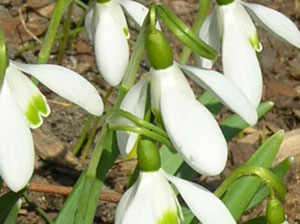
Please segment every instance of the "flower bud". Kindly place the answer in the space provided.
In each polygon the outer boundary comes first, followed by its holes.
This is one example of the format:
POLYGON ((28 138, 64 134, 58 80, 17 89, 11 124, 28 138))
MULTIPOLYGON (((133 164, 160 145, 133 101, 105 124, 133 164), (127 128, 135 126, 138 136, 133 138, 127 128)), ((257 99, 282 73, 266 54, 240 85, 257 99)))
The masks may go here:
POLYGON ((138 146, 138 151, 137 151, 139 167, 140 167, 141 171, 148 172, 160 170, 159 169, 161 165, 160 162, 160 156, 158 150, 158 149, 155 143, 149 140, 143 139, 139 141, 138 146))
POLYGON ((285 220, 285 214, 283 206, 281 202, 276 198, 273 198, 269 200, 267 204, 266 213, 267 222, 270 224, 280 224, 284 222, 285 220))
POLYGON ((173 63, 173 57, 172 50, 168 41, 165 37, 162 32, 158 30, 153 30, 155 31, 149 31, 146 38, 145 44, 149 60, 152 66, 156 69, 164 69, 170 67, 173 63))

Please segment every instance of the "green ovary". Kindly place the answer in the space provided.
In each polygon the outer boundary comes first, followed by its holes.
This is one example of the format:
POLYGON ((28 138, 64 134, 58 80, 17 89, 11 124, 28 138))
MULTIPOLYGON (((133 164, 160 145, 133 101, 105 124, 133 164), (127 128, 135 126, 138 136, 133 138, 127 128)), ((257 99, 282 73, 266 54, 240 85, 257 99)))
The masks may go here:
POLYGON ((35 127, 39 126, 42 122, 42 120, 40 116, 40 114, 44 116, 46 116, 50 113, 49 112, 47 105, 45 101, 41 95, 36 95, 38 96, 33 97, 29 103, 28 104, 25 113, 26 118, 30 124, 30 125, 35 127))
POLYGON ((158 223, 159 224, 179 224, 179 222, 178 215, 176 211, 168 210, 167 211, 163 213, 163 215, 159 218, 158 223))

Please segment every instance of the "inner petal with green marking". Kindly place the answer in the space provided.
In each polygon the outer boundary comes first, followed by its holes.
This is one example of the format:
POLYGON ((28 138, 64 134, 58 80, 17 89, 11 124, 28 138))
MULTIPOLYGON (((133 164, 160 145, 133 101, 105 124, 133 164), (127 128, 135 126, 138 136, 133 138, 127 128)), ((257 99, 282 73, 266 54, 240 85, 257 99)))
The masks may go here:
POLYGON ((166 210, 158 220, 158 224, 179 224, 179 220, 177 211, 169 210, 167 210, 167 212, 166 210))
POLYGON ((31 128, 37 128, 42 124, 43 120, 42 121, 42 116, 45 117, 49 115, 50 113, 50 109, 47 103, 45 98, 41 95, 36 95, 28 102, 27 107, 25 111, 25 115, 27 120, 28 121, 31 128))
POLYGON ((252 47, 257 52, 261 52, 263 48, 261 43, 260 43, 258 39, 257 32, 253 37, 249 37, 248 39, 252 47))

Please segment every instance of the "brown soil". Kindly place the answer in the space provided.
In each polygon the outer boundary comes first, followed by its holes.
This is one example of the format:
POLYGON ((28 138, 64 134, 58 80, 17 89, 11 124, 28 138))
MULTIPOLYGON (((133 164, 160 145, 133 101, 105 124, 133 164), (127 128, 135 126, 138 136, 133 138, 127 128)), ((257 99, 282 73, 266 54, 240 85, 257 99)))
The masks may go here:
MULTIPOLYGON (((277 41, 263 30, 258 29, 260 40, 265 48, 259 57, 264 75, 264 86, 263 101, 273 101, 276 105, 254 128, 248 128, 243 137, 237 138, 230 142, 230 156, 227 167, 221 177, 227 176, 231 169, 244 163, 260 144, 262 134, 269 136, 280 129, 284 129, 286 132, 300 128, 300 51, 290 45, 277 41)), ((67 102, 50 91, 45 86, 39 86, 48 100, 53 113, 44 121, 44 125, 38 130, 33 131, 37 149, 35 174, 30 182, 43 185, 38 188, 44 192, 29 191, 29 194, 37 205, 44 209, 51 218, 55 218, 67 196, 50 193, 44 189, 50 185, 72 187, 89 160, 82 160, 75 157, 70 153, 80 135, 87 113, 76 106, 67 102)), ((34 42, 34 38, 42 38, 47 30, 51 13, 55 4, 55 0, 0 0, 0 25, 4 30, 7 42, 8 51, 11 58, 34 64, 40 47, 38 45, 16 56, 21 47, 34 42), (23 19, 26 28, 21 24, 23 19)), ((97 75, 97 70, 93 53, 93 48, 85 33, 81 33, 69 43, 63 59, 63 65, 80 73, 97 87, 103 98, 110 88, 97 75)), ((284 204, 289 223, 300 223, 300 164, 297 158, 285 178, 285 183, 287 187, 287 194, 284 204)), ((134 168, 136 161, 126 161, 118 160, 108 174, 105 185, 103 199, 110 200, 114 197, 120 197, 128 180, 128 176, 134 168)), ((174 1, 161 1, 173 11, 190 26, 193 22, 198 4, 197 0, 178 0, 174 1)), ((280 11, 289 17, 300 27, 300 4, 295 0, 259 0, 255 1, 280 11)), ((94 223, 113 223, 116 203, 100 200, 94 223)), ((21 224, 36 223, 41 224, 46 223, 37 213, 37 212, 24 201, 17 223, 21 224)), ((242 217, 242 221, 264 214, 265 202, 242 217)), ((199 181, 213 191, 216 187, 216 178, 206 178, 196 177, 194 181, 199 181)), ((180 55, 182 46, 172 35, 168 34, 177 59, 180 55)), ((76 5, 72 16, 73 29, 84 11, 76 5)), ((58 43, 53 48, 49 63, 56 63, 58 48, 58 43)), ((147 62, 145 60, 139 74, 147 73, 148 67, 147 62)), ((114 89, 108 101, 110 105, 114 102, 117 93, 114 89)), ((136 36, 137 30, 134 26, 131 32, 133 40, 136 36)), ((229 112, 225 111, 218 117, 222 119, 229 112)), ((201 91, 194 85, 196 93, 201 91)), ((58 193, 59 189, 55 188, 51 190, 58 193)), ((298 149, 294 154, 300 153, 298 149)))

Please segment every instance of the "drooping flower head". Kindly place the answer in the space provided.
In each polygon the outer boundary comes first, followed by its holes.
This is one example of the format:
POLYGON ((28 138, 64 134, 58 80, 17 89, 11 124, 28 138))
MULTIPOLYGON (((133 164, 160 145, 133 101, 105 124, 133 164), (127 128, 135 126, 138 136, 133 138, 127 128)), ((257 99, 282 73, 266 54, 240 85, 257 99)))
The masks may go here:
MULTIPOLYGON (((150 86, 152 111, 156 118, 162 121, 171 141, 175 148, 185 161, 194 169, 198 172, 205 175, 217 175, 222 171, 226 163, 227 157, 227 145, 224 137, 216 121, 209 111, 200 103, 196 100, 193 92, 180 68, 173 60, 171 49, 161 31, 156 31, 148 35, 153 35, 146 40, 146 46, 150 62, 153 66, 149 74, 151 81, 150 86), (158 39, 157 43, 154 41, 158 39)), ((257 114, 254 107, 239 89, 232 82, 222 75, 214 71, 201 69, 190 66, 180 66, 191 78, 204 88, 209 90, 227 106, 240 115, 250 124, 255 124, 257 120, 257 114)), ((141 118, 145 115, 141 112, 145 111, 147 82, 141 81, 128 92, 123 103, 121 104, 121 108, 128 111, 141 118)), ((117 134, 119 147, 122 155, 129 154, 137 140, 137 135, 133 133, 121 132, 117 134)))
POLYGON ((85 109, 90 113, 97 116, 101 115, 103 111, 103 103, 96 89, 86 80, 78 74, 61 66, 53 65, 34 65, 26 64, 10 61, 9 67, 7 67, 2 87, 0 93, 0 163, 0 173, 1 177, 11 190, 16 192, 22 189, 28 182, 31 177, 34 166, 34 149, 32 137, 29 128, 38 128, 43 122, 42 117, 47 117, 50 113, 50 108, 47 103, 46 99, 39 90, 23 72, 27 73, 33 76, 50 89, 59 95, 71 101, 85 109))
POLYGON ((183 217, 180 205, 173 190, 168 182, 173 183, 190 209, 201 222, 205 224, 210 224, 214 223, 227 224, 236 223, 228 210, 222 202, 212 193, 203 187, 168 174, 160 168, 160 160, 157 147, 153 142, 146 140, 140 140, 138 148, 138 158, 140 170, 139 176, 134 185, 125 192, 117 208, 115 222, 115 224, 179 224, 183 219, 183 217))
MULTIPOLYGON (((300 49, 300 32, 294 23, 284 15, 275 10, 269 8, 258 4, 244 2, 240 0, 217 0, 217 4, 215 11, 210 14, 205 21, 198 35, 216 49, 222 51, 222 62, 224 75, 234 82, 244 93, 256 108, 261 100, 262 90, 262 76, 260 66, 256 56, 256 51, 262 51, 262 46, 259 42, 256 29, 251 17, 256 23, 264 28, 274 36, 300 49), (222 46, 220 47, 219 40, 222 40, 222 46)), ((202 58, 198 58, 201 67, 211 68, 214 62, 202 58)))
POLYGON ((96 2, 92 4, 88 10, 85 21, 85 25, 89 38, 94 42, 96 61, 100 72, 104 79, 112 86, 117 86, 121 81, 125 73, 126 68, 128 64, 129 54, 129 48, 127 40, 130 36, 130 34, 127 25, 126 19, 120 5, 121 3, 139 25, 142 23, 148 10, 146 7, 136 2, 125 0, 120 0, 119 2, 116 0, 105 0, 102 2, 96 2))

